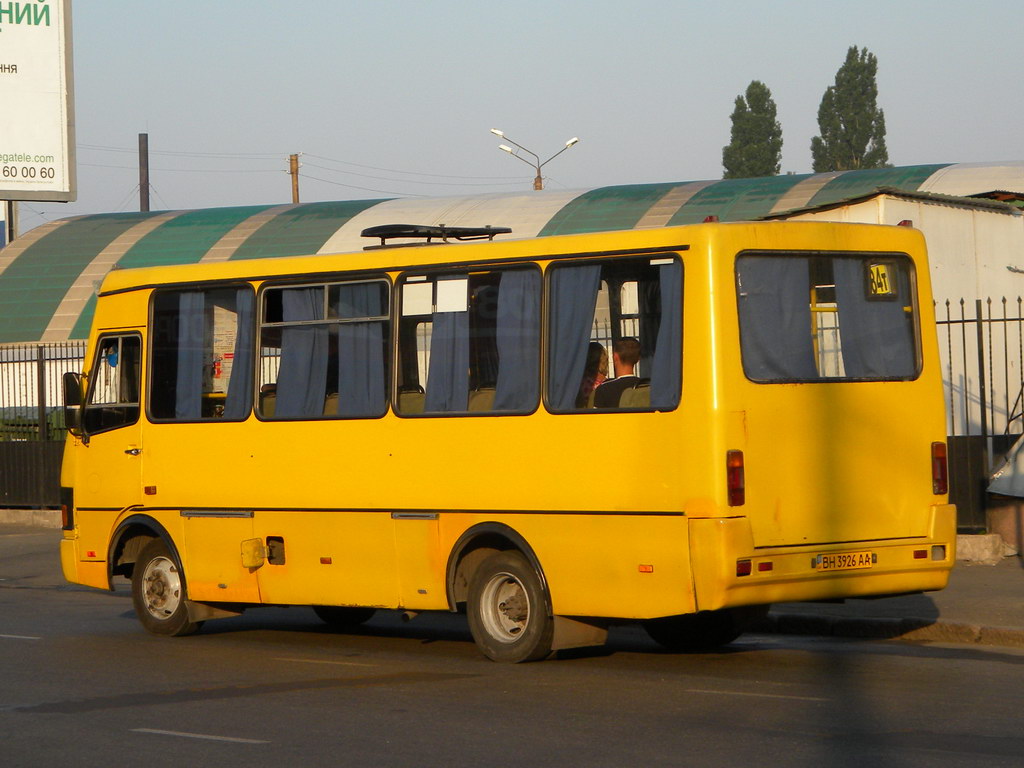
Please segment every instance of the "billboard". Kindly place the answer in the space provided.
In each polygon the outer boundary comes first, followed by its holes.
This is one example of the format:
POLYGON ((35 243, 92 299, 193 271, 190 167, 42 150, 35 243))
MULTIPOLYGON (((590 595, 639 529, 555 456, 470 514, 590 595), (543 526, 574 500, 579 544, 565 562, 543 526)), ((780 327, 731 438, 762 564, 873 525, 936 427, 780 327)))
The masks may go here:
POLYGON ((70 0, 0 0, 0 200, 74 201, 77 193, 74 148, 74 122, 70 0))

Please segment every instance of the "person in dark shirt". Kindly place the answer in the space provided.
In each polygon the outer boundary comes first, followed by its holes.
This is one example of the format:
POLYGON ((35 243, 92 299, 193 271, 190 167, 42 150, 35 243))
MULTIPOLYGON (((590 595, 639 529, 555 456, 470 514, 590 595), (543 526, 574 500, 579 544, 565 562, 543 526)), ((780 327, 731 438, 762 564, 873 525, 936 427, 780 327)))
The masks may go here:
POLYGON ((617 408, 622 394, 625 390, 633 388, 645 381, 635 375, 635 368, 640 359, 640 344, 637 339, 630 337, 624 337, 613 344, 612 359, 615 378, 606 381, 596 388, 594 395, 594 408, 617 408))

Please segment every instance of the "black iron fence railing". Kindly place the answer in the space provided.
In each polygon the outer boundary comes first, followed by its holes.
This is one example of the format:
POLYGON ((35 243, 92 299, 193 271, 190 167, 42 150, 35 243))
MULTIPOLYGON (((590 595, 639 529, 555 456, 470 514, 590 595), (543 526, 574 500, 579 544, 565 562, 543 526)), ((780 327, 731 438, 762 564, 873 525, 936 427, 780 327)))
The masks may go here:
POLYGON ((85 349, 85 342, 61 342, 46 344, 0 345, 0 507, 55 507, 59 505, 59 476, 63 442, 66 434, 61 398, 61 378, 65 371, 81 371, 85 349))

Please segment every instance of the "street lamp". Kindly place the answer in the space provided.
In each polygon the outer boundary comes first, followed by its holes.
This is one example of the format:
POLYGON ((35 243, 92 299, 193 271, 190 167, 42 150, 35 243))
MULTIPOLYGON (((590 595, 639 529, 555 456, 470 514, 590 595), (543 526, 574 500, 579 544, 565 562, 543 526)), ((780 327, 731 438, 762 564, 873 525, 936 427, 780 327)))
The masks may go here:
POLYGON ((500 129, 491 129, 491 133, 513 144, 517 149, 511 147, 504 144, 499 145, 499 149, 528 164, 535 169, 534 190, 543 190, 543 181, 541 173, 541 168, 563 152, 578 142, 580 138, 574 137, 567 141, 564 147, 546 160, 542 162, 537 154, 519 144, 508 137, 500 129), (533 161, 521 156, 517 150, 527 153, 533 157, 533 161))

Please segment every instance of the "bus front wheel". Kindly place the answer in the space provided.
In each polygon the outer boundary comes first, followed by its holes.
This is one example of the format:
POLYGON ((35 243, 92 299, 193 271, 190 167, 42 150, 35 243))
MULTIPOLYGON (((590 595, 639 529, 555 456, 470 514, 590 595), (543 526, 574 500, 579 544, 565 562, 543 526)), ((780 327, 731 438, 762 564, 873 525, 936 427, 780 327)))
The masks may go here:
POLYGON ((482 562, 474 575, 470 586, 467 610, 469 624, 474 640, 485 656, 494 661, 515 663, 540 660, 549 655, 552 649, 554 622, 547 612, 545 591, 539 575, 522 554, 516 551, 504 551, 493 554, 482 562))
POLYGON ((155 538, 142 549, 134 566, 132 580, 132 594, 134 607, 140 622, 146 630, 154 634, 169 636, 182 636, 192 634, 198 630, 202 622, 189 621, 184 582, 180 565, 166 543, 161 538, 155 538))

